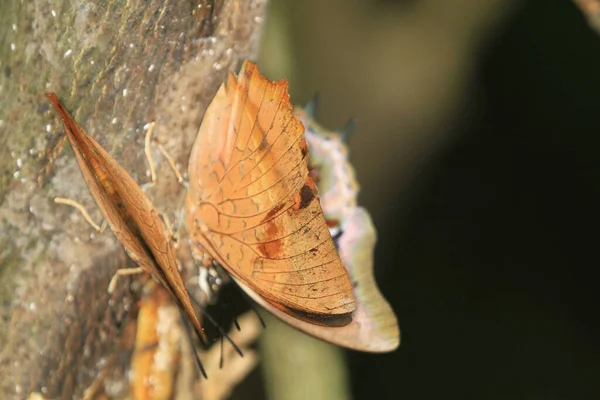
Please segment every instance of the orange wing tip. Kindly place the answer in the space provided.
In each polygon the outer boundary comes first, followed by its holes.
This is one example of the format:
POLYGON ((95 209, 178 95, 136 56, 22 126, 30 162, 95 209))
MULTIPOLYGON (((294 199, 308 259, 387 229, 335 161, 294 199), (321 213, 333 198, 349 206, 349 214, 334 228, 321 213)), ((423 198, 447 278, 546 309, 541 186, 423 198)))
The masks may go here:
POLYGON ((56 111, 62 119, 67 135, 72 134, 76 135, 81 128, 75 122, 68 111, 63 105, 58 98, 55 93, 45 93, 45 95, 52 103, 56 111))
POLYGON ((66 113, 67 115, 65 108, 64 107, 54 92, 48 92, 44 94, 51 102, 53 105, 55 109, 63 119, 64 121, 64 117, 66 113))
MULTIPOLYGON (((280 79, 279 81, 272 81, 267 78, 259 72, 257 64, 246 59, 243 63, 237 78, 240 82, 244 79, 252 80, 252 76, 256 75, 256 79, 259 79, 272 85, 280 87, 284 93, 284 97, 286 98, 288 104, 289 102, 289 95, 288 91, 289 85, 288 81, 284 79, 280 79)), ((290 108, 294 108, 293 107, 290 103, 290 108)))

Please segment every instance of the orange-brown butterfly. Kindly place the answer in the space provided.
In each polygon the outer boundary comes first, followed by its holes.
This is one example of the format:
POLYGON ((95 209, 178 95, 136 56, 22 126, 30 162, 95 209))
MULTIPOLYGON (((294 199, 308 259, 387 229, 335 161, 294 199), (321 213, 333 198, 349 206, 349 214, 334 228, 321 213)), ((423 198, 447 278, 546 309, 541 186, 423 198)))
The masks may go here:
POLYGON ((232 75, 219 90, 207 110, 192 150, 189 163, 190 186, 186 200, 186 223, 198 258, 203 259, 205 250, 238 281, 249 287, 271 305, 297 318, 316 324, 331 326, 343 326, 349 324, 356 306, 350 279, 340 259, 328 229, 317 194, 316 186, 309 176, 307 166, 308 152, 303 125, 293 113, 285 81, 270 82, 258 72, 255 64, 245 62, 237 79, 232 75))
POLYGON ((249 295, 271 312, 288 323, 315 336, 345 347, 376 352, 393 350, 399 345, 399 331, 393 311, 379 292, 374 280, 372 268, 375 231, 366 210, 355 206, 358 189, 353 170, 347 159, 347 150, 339 135, 322 133, 322 129, 311 121, 304 121, 319 132, 307 131, 305 140, 303 123, 294 114, 287 90, 287 81, 271 82, 260 74, 255 64, 245 61, 237 78, 231 74, 226 84, 221 87, 207 110, 192 151, 189 163, 190 186, 186 202, 186 222, 198 258, 202 259, 206 251, 223 266, 249 295), (324 167, 320 177, 324 178, 327 210, 339 223, 344 232, 339 241, 342 260, 338 254, 307 166, 309 149, 314 150, 313 160, 324 167), (338 146, 327 153, 327 146, 338 146), (347 194, 343 190, 346 186, 351 189, 347 194))
MULTIPOLYGON (((196 257, 205 262, 207 254, 223 266, 249 295, 276 315, 298 328, 333 343, 365 351, 388 351, 398 346, 399 334, 395 317, 377 290, 372 277, 372 247, 374 231, 366 213, 358 217, 356 233, 372 230, 359 260, 351 258, 357 253, 345 257, 345 268, 332 238, 317 195, 317 190, 307 168, 308 152, 303 125, 293 113, 285 81, 270 82, 259 73, 254 63, 245 62, 237 78, 230 74, 226 84, 221 86, 207 110, 191 153, 189 164, 189 188, 185 206, 187 227, 196 257), (377 336, 381 330, 388 339, 386 344, 377 336), (366 265, 355 265, 363 260, 366 265)), ((198 336, 203 339, 203 332, 177 269, 175 250, 162 220, 144 193, 128 174, 92 139, 73 121, 54 95, 49 95, 60 114, 89 188, 111 228, 130 256, 167 288, 191 321, 198 336)), ((349 232, 340 238, 351 242, 353 236, 349 232)), ((339 249, 351 250, 352 244, 346 244, 339 249)), ((341 222, 351 224, 353 217, 341 222)))

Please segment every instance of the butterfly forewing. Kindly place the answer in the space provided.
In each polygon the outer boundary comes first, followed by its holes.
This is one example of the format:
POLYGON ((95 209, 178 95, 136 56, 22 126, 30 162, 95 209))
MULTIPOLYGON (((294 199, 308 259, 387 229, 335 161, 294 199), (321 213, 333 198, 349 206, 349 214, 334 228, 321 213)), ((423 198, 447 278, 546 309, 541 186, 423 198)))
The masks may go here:
POLYGON ((171 293, 192 323, 197 334, 201 340, 206 340, 203 331, 177 267, 175 248, 162 219, 148 198, 129 174, 94 140, 77 124, 73 120, 54 94, 48 94, 49 98, 53 103, 64 124, 68 139, 71 143, 87 185, 97 204, 112 230, 131 258, 152 275, 171 293))
POLYGON ((271 82, 261 75, 253 63, 245 62, 238 77, 230 76, 226 84, 220 88, 207 110, 192 151, 189 167, 190 187, 186 201, 186 221, 190 234, 198 246, 197 251, 206 250, 234 276, 275 306, 301 318, 324 324, 341 325, 348 323, 355 306, 351 283, 332 241, 317 195, 316 187, 308 175, 307 160, 308 150, 303 135, 303 124, 294 116, 285 81, 271 82))

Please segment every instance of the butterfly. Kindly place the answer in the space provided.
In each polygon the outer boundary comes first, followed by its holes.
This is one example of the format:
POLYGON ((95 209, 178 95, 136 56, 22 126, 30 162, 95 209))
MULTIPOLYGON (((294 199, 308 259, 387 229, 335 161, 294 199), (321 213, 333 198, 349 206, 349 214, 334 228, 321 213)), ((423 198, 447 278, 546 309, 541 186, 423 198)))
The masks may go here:
MULTIPOLYGON (((340 257, 321 207, 316 186, 307 167, 309 152, 304 135, 304 126, 292 109, 285 81, 271 82, 259 73, 256 64, 245 61, 237 77, 231 74, 217 92, 206 112, 192 149, 189 161, 189 186, 185 204, 185 222, 196 260, 206 263, 207 256, 225 269, 245 292, 275 315, 296 327, 323 339, 343 346, 369 351, 389 351, 394 345, 369 346, 378 322, 398 328, 393 313, 378 313, 379 308, 387 305, 379 293, 372 278, 372 254, 367 254, 374 241, 374 228, 365 243, 367 250, 360 253, 364 259, 354 260, 352 255, 340 257), (365 266, 347 267, 363 261, 365 266)), ((53 93, 50 98, 61 117, 90 191, 112 230, 131 258, 165 287, 190 320, 198 337, 204 341, 204 333, 177 268, 176 252, 163 220, 141 189, 123 168, 74 122, 53 93)), ((358 210, 357 216, 342 220, 341 253, 352 248, 353 235, 373 229, 368 216, 358 210)), ((394 336, 392 327, 387 334, 394 336)))
POLYGON ((355 204, 358 188, 341 134, 327 133, 298 109, 296 114, 289 100, 287 81, 272 82, 260 74, 255 64, 245 61, 237 78, 230 74, 227 83, 220 88, 206 112, 191 153, 189 164, 190 185, 186 200, 186 222, 197 258, 204 259, 206 252, 225 268, 243 290, 262 306, 287 323, 312 335, 342 346, 373 352, 391 351, 399 345, 399 329, 394 313, 377 288, 373 275, 373 250, 375 242, 375 230, 367 212, 355 204), (308 165, 311 153, 323 171, 320 176, 324 182, 325 214, 314 182, 310 175, 308 165), (330 226, 341 231, 338 252, 330 231, 330 226), (328 223, 324 214, 335 216, 336 224, 328 223), (305 132, 303 121, 310 129, 305 132))

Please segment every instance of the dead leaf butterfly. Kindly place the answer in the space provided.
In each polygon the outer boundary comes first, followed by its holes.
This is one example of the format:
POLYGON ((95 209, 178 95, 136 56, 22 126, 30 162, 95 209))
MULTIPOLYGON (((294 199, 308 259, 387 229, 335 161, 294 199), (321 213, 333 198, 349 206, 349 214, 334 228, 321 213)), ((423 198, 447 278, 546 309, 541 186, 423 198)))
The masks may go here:
POLYGON ((314 183, 309 176, 307 166, 308 154, 303 125, 293 113, 285 81, 271 82, 259 73, 255 64, 245 61, 237 78, 230 74, 226 84, 222 85, 207 109, 192 150, 189 162, 189 187, 186 199, 186 224, 198 259, 203 260, 206 251, 235 279, 274 307, 295 318, 314 324, 329 326, 342 326, 350 324, 356 305, 349 276, 340 259, 326 223, 314 183))
MULTIPOLYGON (((285 81, 271 82, 259 73, 255 64, 245 61, 237 78, 232 75, 219 90, 207 110, 191 153, 189 164, 190 185, 186 201, 186 222, 197 258, 204 261, 206 252, 226 269, 247 294, 268 310, 291 325, 315 336, 339 345, 365 351, 391 351, 399 345, 399 332, 395 316, 375 285, 372 269, 375 232, 368 214, 356 205, 357 186, 346 196, 349 201, 339 217, 345 233, 340 239, 341 260, 333 240, 313 181, 308 170, 309 153, 306 139, 318 134, 308 132, 304 137, 304 126, 292 109, 285 81)), ((355 182, 353 171, 344 153, 337 159, 329 160, 329 167, 345 170, 350 183, 355 182)), ((333 201, 332 212, 337 212, 333 201)))
MULTIPOLYGON (((185 205, 187 229, 191 237, 196 258, 205 262, 207 254, 227 270, 240 286, 254 299, 277 316, 294 326, 316 336, 340 345, 366 351, 387 351, 398 346, 399 333, 394 315, 377 289, 372 276, 372 252, 375 236, 368 214, 358 207, 345 213, 339 222, 344 233, 339 240, 340 254, 338 254, 307 166, 308 152, 303 125, 293 112, 285 81, 270 82, 259 73, 255 64, 245 61, 237 78, 230 74, 226 84, 221 86, 207 110, 191 153, 189 164, 190 183, 185 205)), ((124 245, 129 255, 168 289, 191 320, 199 337, 203 338, 202 329, 176 267, 175 250, 158 213, 133 179, 94 141, 73 121, 54 95, 49 95, 61 116, 90 190, 116 236, 124 245)))

